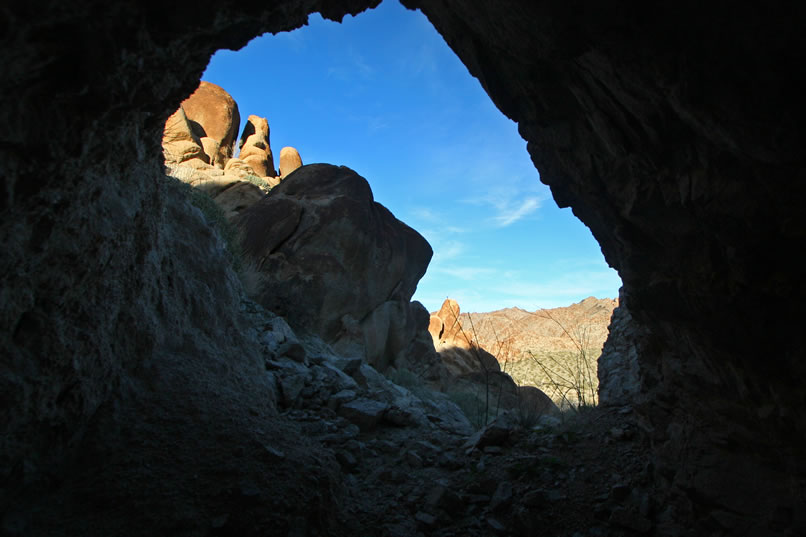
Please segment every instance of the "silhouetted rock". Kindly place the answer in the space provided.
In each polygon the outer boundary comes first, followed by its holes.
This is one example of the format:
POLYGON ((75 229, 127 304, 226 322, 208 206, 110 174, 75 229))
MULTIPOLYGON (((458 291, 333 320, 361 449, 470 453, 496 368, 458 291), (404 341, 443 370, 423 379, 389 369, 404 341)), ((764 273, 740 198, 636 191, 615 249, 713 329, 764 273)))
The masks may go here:
POLYGON ((236 220, 243 234, 245 253, 257 262, 266 278, 264 292, 257 298, 265 307, 286 317, 296 327, 319 335, 339 352, 362 357, 382 370, 400 361, 411 361, 405 354, 418 330, 425 333, 426 325, 418 326, 416 313, 411 309, 410 299, 431 258, 431 248, 419 234, 398 220, 385 208, 374 201, 368 183, 349 168, 320 164, 302 167, 236 220))
POLYGON ((214 199, 215 203, 223 210, 227 219, 232 220, 239 214, 243 212, 264 197, 267 194, 257 186, 249 182, 240 181, 219 193, 214 199))

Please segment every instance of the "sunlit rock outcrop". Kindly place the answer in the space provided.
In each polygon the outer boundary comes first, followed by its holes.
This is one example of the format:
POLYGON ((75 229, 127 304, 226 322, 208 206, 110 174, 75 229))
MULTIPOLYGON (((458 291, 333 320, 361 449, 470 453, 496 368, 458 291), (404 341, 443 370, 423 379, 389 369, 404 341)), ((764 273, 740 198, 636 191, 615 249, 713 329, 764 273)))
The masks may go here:
POLYGON ((196 91, 182 102, 182 107, 192 128, 209 158, 209 163, 218 168, 223 168, 227 160, 232 157, 234 144, 240 124, 240 116, 237 104, 228 92, 217 85, 206 81, 202 81, 196 91))
POLYGON ((279 172, 281 178, 285 178, 289 174, 303 165, 298 151, 295 147, 286 146, 281 149, 280 156, 279 172))
MULTIPOLYGON (((249 116, 240 139, 238 157, 231 156, 234 143, 233 132, 237 131, 239 118, 238 105, 222 87, 203 81, 197 89, 166 122, 163 134, 163 152, 168 174, 208 194, 223 211, 227 219, 232 219, 260 199, 283 178, 275 172, 270 144, 270 131, 267 119, 253 115, 249 116), (186 106, 194 117, 189 119, 185 111, 186 106)), ((284 148, 286 169, 292 170, 301 165, 301 158, 294 148, 284 148)))
POLYGON ((245 125, 238 144, 239 148, 238 158, 243 161, 253 169, 259 177, 264 177, 269 176, 274 178, 277 174, 274 168, 274 164, 273 157, 270 145, 270 131, 267 119, 254 115, 250 115, 245 125))

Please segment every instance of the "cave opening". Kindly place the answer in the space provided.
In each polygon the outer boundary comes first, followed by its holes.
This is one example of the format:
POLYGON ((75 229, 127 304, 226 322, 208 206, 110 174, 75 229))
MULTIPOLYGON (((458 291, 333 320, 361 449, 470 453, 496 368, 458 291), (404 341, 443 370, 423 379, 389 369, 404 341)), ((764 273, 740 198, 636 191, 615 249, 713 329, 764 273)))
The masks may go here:
POLYGON ((586 372, 595 393, 596 357, 602 346, 621 282, 617 273, 606 265, 597 241, 568 208, 559 210, 531 161, 515 123, 504 116, 422 13, 388 0, 376 8, 336 23, 311 14, 306 28, 256 38, 240 51, 218 50, 201 79, 225 89, 237 103, 241 120, 236 132, 243 133, 250 115, 266 118, 276 172, 280 174, 280 147, 293 146, 304 163, 325 162, 350 167, 369 181, 376 200, 425 237, 435 253, 413 297, 434 314, 448 297, 456 301, 467 338, 491 352, 520 385, 551 385, 538 360, 562 371, 570 358, 581 353, 594 368, 586 372))
MULTIPOLYGON (((38 9, 35 18, 26 2, 5 6, 2 94, 4 187, 2 323, 2 410, 0 511, 2 534, 17 535, 157 535, 446 535, 533 534, 536 527, 551 535, 802 535, 805 528, 801 340, 792 337, 802 325, 803 272, 790 254, 803 245, 802 78, 804 47, 803 7, 687 3, 658 5, 513 1, 508 3, 403 0, 422 9, 505 113, 518 121, 520 132, 559 204, 572 206, 594 233, 623 278, 623 352, 641 367, 638 390, 622 409, 639 425, 526 438, 522 444, 479 446, 469 453, 460 434, 445 433, 451 406, 432 401, 403 408, 375 398, 385 381, 346 355, 328 356, 308 340, 293 341, 288 324, 247 302, 216 235, 191 205, 162 181, 157 142, 165 120, 193 89, 215 49, 243 46, 252 35, 298 27, 318 8, 327 19, 361 11, 378 0, 291 0, 280 2, 200 2, 194 10, 110 2, 68 9, 38 9), (321 389, 325 376, 341 389, 333 394, 321 389), (594 448, 576 458, 579 443, 594 448)), ((398 168, 417 178, 429 166, 413 156, 398 168)), ((369 320, 379 328, 398 305, 390 301, 369 320)), ((361 183, 334 168, 318 168, 346 184, 361 183)), ((465 185, 451 177, 440 183, 454 193, 465 185)), ((355 318, 342 328, 362 328, 355 318)), ((425 307, 414 317, 428 320, 425 307)))

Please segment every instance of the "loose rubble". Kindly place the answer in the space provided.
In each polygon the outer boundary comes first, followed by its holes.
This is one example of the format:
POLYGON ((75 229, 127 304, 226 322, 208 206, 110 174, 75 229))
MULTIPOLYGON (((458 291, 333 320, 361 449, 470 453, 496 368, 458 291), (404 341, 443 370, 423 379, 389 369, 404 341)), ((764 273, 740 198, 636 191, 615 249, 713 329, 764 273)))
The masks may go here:
POLYGON ((454 403, 437 391, 424 398, 393 382, 359 359, 341 357, 315 336, 297 336, 282 318, 247 300, 243 310, 255 328, 253 334, 263 345, 267 374, 275 379, 281 416, 300 425, 306 437, 330 450, 347 490, 348 504, 341 515, 343 523, 358 535, 408 536, 431 535, 438 536, 535 535, 536 530, 545 535, 639 535, 651 529, 653 506, 647 483, 639 478, 647 473, 642 433, 635 424, 630 408, 597 408, 577 416, 546 414, 533 426, 524 426, 516 411, 507 411, 477 432, 454 403))

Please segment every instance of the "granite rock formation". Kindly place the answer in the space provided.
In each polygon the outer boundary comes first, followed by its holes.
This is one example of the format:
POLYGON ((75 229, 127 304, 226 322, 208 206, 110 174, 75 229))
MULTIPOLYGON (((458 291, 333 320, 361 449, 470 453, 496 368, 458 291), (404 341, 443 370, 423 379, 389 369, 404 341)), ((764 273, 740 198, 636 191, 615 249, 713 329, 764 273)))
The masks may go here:
MULTIPOLYGON (((166 167, 169 175, 186 183, 210 196, 223 211, 226 218, 230 221, 261 198, 282 179, 275 172, 269 138, 269 126, 267 119, 250 114, 239 143, 240 152, 237 158, 232 157, 232 132, 238 128, 239 115, 237 103, 224 89, 203 80, 199 87, 166 122, 162 142, 166 167), (190 107, 195 119, 191 120, 186 115, 185 106, 190 107)), ((287 168, 291 169, 292 163, 301 162, 299 155, 295 150, 287 156, 287 168)))
MULTIPOLYGON (((0 404, 3 531, 10 534, 82 534, 102 517, 90 505, 121 523, 100 528, 108 534, 259 534, 262 526, 338 535, 338 488, 350 480, 328 479, 335 455, 307 440, 302 422, 276 420, 260 346, 242 335, 237 283, 221 252, 221 239, 179 195, 164 193, 161 141, 165 121, 195 89, 211 55, 219 48, 240 48, 256 35, 301 27, 313 11, 335 20, 378 4, 374 1, 244 3, 198 1, 190 11, 111 2, 70 6, 9 3, 3 6, 0 94, 2 175, 0 286, 0 404), (268 511, 259 509, 265 498, 283 498, 268 511), (70 505, 49 493, 57 487, 70 505)), ((792 259, 806 241, 802 207, 806 186, 803 147, 806 6, 794 2, 761 7, 757 2, 652 4, 517 0, 506 4, 451 0, 403 0, 407 6, 421 8, 503 113, 516 122, 542 178, 562 207, 569 206, 590 229, 623 282, 623 306, 633 321, 620 332, 638 360, 639 389, 630 402, 649 440, 646 466, 623 465, 634 477, 613 483, 613 500, 631 499, 608 512, 614 528, 660 535, 802 535, 806 522, 804 495, 806 421, 801 380, 806 374, 802 341, 804 291, 801 266, 792 259), (630 492, 633 485, 650 489, 652 497, 630 492)), ((530 528, 553 490, 544 490, 516 507, 524 528, 530 528)), ((501 531, 502 522, 490 515, 485 530, 501 531)), ((421 514, 422 525, 439 523, 435 515, 421 514)), ((625 438, 623 427, 607 439, 625 438)))
POLYGON ((238 158, 251 167, 259 177, 275 177, 277 174, 274 168, 273 156, 271 151, 270 142, 270 131, 267 119, 254 115, 250 115, 245 125, 238 144, 239 148, 238 158))
POLYGON ((200 140, 191 127, 183 108, 180 106, 174 114, 170 116, 166 122, 163 134, 162 146, 166 162, 178 165, 183 164, 195 167, 210 164, 210 158, 203 148, 200 140), (193 160, 199 160, 195 165, 188 163, 193 160))
POLYGON ((289 174, 303 165, 299 152, 294 147, 286 146, 281 149, 280 156, 279 172, 281 178, 285 178, 289 174))
MULTIPOLYGON (((427 321, 421 305, 411 303, 411 297, 431 258, 432 252, 428 243, 415 231, 396 219, 386 208, 375 202, 367 181, 348 168, 321 164, 303 166, 272 190, 270 194, 247 210, 235 221, 243 237, 243 249, 264 276, 264 287, 257 299, 264 307, 285 317, 297 328, 317 335, 340 352, 361 358, 381 370, 419 360, 406 352, 419 333, 426 337, 427 321)), ((431 361, 437 360, 431 349, 431 361)))
POLYGON ((234 144, 240 123, 240 116, 237 104, 231 96, 218 85, 202 80, 198 87, 181 105, 194 133, 197 137, 209 158, 209 163, 214 166, 223 169, 226 162, 233 154, 234 144))

